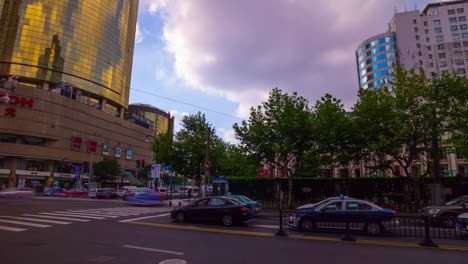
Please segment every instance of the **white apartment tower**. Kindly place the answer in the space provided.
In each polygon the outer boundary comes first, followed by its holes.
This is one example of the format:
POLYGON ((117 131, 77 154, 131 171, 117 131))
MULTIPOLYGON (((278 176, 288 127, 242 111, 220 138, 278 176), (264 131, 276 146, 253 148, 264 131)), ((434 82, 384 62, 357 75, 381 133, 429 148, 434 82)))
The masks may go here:
POLYGON ((399 13, 395 14, 390 21, 388 31, 365 40, 358 47, 356 51, 356 58, 358 70, 359 85, 360 89, 371 89, 387 83, 391 78, 394 62, 398 63, 407 69, 422 66, 428 75, 432 73, 455 72, 463 75, 467 75, 468 59, 468 0, 460 0, 428 4, 422 12, 418 10, 399 13))

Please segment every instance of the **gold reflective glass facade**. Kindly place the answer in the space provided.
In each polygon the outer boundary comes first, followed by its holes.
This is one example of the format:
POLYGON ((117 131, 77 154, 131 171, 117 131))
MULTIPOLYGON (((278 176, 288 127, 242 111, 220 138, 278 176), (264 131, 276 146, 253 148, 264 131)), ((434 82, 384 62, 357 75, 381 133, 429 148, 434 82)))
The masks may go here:
POLYGON ((129 94, 132 63, 138 6, 138 0, 0 0, 0 75, 20 75, 22 80, 43 81, 52 83, 67 82, 78 88, 108 99, 127 109, 129 94))

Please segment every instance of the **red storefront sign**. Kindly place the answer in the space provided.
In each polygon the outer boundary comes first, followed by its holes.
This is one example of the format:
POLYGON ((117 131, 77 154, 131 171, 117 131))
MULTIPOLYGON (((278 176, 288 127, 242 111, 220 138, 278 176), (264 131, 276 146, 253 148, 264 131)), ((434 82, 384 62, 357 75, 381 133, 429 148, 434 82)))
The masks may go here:
MULTIPOLYGON (((28 106, 31 108, 33 105, 33 99, 24 97, 21 97, 13 95, 8 95, 9 101, 10 102, 6 103, 12 106, 20 105, 24 107, 24 106, 28 106)), ((6 116, 15 117, 16 115, 16 108, 12 107, 7 107, 6 109, 5 107, 4 114, 6 116)), ((5 95, 6 94, 0 93, 0 97, 4 97, 5 95)))
POLYGON ((72 149, 75 150, 81 150, 81 147, 82 139, 78 137, 72 137, 72 149))
POLYGON ((88 152, 96 152, 97 146, 97 142, 93 141, 89 141, 88 144, 88 152))

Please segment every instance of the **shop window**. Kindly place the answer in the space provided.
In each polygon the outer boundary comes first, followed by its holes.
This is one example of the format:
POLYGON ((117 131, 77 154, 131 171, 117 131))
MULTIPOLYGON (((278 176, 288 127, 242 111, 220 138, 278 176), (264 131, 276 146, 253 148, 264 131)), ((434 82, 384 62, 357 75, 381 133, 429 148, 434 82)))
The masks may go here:
POLYGON ((18 161, 17 168, 20 169, 24 170, 37 171, 48 171, 48 161, 44 160, 35 159, 31 159, 23 160, 25 159, 21 159, 19 160, 18 161))

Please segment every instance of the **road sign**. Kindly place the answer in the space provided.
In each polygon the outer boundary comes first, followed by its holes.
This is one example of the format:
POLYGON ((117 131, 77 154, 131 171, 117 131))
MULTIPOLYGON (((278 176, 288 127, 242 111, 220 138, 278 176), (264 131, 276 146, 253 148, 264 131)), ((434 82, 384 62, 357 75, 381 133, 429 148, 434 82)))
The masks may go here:
POLYGON ((151 177, 152 179, 159 178, 160 178, 161 166, 161 164, 152 164, 151 171, 151 177))

